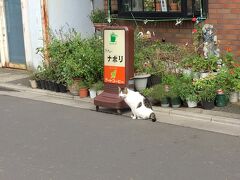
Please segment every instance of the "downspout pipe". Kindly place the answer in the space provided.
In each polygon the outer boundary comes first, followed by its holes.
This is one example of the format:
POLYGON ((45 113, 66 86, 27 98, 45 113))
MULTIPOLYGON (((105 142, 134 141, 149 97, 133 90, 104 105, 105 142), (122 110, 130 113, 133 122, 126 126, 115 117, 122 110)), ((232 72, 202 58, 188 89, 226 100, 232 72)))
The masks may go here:
POLYGON ((110 11, 111 5, 111 0, 108 0, 108 4, 107 13, 108 17, 107 18, 108 23, 111 23, 111 9, 110 11))

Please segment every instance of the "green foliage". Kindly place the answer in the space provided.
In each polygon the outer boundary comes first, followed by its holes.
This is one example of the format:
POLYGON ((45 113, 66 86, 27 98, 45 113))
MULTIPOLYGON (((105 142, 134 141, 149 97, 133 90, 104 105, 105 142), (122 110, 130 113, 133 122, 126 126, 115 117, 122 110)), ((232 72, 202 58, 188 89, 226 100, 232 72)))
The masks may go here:
POLYGON ((198 53, 200 49, 203 39, 202 29, 203 25, 203 23, 196 23, 195 22, 194 27, 196 30, 195 34, 194 32, 193 35, 193 44, 195 52, 198 53))
POLYGON ((167 73, 163 75, 162 78, 162 83, 166 85, 172 86, 176 84, 178 82, 177 78, 178 79, 177 75, 175 74, 169 73, 167 73))
POLYGON ((134 65, 135 73, 140 73, 157 74, 161 74, 166 71, 176 71, 176 64, 181 61, 185 54, 187 54, 187 49, 183 47, 175 45, 168 43, 163 43, 159 41, 153 41, 144 39, 139 37, 135 37, 134 61, 134 65))
POLYGON ((96 9, 97 10, 93 10, 90 15, 89 17, 92 22, 95 23, 107 23, 107 18, 105 13, 104 10, 96 9))
POLYGON ((79 82, 79 88, 88 88, 88 86, 87 82, 86 82, 82 80, 79 82))
POLYGON ((147 97, 152 97, 153 90, 152 86, 151 88, 146 88, 141 91, 142 94, 147 97))
POLYGON ((104 83, 100 80, 95 83, 90 85, 90 88, 96 90, 96 91, 103 90, 104 86, 104 83))
POLYGON ((230 80, 231 84, 231 87, 233 91, 240 91, 240 66, 239 64, 235 64, 234 69, 233 67, 230 71, 231 78, 230 80))
POLYGON ((232 86, 232 78, 230 72, 230 70, 226 67, 222 67, 218 73, 217 72, 216 79, 216 89, 219 90, 217 89, 221 89, 223 90, 225 94, 229 94, 231 90, 232 86))
POLYGON ((199 98, 195 90, 195 87, 194 87, 192 78, 188 76, 184 76, 180 78, 180 82, 178 86, 178 91, 179 95, 183 101, 184 100, 198 102, 199 98))
POLYGON ((163 84, 159 84, 154 86, 153 85, 151 92, 151 93, 152 94, 148 95, 154 99, 162 101, 161 100, 161 99, 166 98, 168 95, 168 91, 167 93, 163 84))
POLYGON ((69 29, 68 32, 64 32, 61 30, 55 34, 51 33, 51 38, 50 42, 47 47, 42 47, 37 49, 42 56, 45 60, 45 63, 47 58, 44 52, 48 52, 48 57, 50 60, 49 64, 43 63, 42 69, 59 83, 66 83, 70 86, 73 82, 73 78, 81 78, 88 83, 92 83, 96 82, 102 78, 103 72, 103 41, 94 37, 87 39, 81 38, 80 34, 73 29, 69 29))
POLYGON ((201 101, 211 101, 215 99, 217 88, 218 88, 216 80, 217 80, 216 76, 212 74, 210 75, 209 75, 205 78, 195 80, 194 85, 195 89, 198 93, 199 97, 201 101))
POLYGON ((217 61, 220 59, 214 56, 210 56, 208 59, 204 59, 204 57, 196 53, 192 53, 187 56, 183 58, 183 60, 179 63, 179 67, 186 68, 191 68, 193 71, 198 72, 211 72, 217 69, 217 61))

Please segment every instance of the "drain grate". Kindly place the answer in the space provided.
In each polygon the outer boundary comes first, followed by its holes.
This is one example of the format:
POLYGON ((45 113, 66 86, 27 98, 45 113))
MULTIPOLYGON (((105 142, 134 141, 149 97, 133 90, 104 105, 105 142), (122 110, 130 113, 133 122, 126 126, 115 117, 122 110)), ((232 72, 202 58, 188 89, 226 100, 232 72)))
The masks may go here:
POLYGON ((0 91, 10 91, 19 92, 17 90, 9 89, 11 88, 0 87, 0 91))

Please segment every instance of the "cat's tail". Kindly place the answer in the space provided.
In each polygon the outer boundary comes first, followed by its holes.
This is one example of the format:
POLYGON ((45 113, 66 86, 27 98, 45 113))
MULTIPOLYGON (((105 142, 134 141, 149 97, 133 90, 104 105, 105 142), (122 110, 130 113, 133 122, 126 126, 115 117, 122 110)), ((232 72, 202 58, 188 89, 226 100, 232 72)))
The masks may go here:
POLYGON ((152 122, 156 122, 156 115, 153 113, 150 114, 150 120, 151 118, 152 122))

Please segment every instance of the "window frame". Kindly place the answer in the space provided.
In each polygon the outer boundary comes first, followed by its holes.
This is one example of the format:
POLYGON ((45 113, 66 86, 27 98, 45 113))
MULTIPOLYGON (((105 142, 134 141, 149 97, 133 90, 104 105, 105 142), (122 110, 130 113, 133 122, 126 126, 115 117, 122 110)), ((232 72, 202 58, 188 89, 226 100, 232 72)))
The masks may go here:
MULTIPOLYGON (((188 15, 187 4, 187 0, 181 0, 181 11, 179 12, 172 12, 170 11, 166 12, 156 11, 156 4, 155 6, 155 10, 153 11, 144 11, 144 9, 143 7, 143 11, 132 11, 124 12, 123 9, 123 4, 124 0, 118 0, 118 11, 117 13, 119 18, 141 19, 163 19, 182 18, 201 17, 201 12, 195 10, 195 4, 196 0, 192 0, 192 13, 188 15)), ((202 14, 202 18, 206 18, 208 13, 208 0, 202 0, 202 9, 203 13, 202 14)), ((156 0, 153 1, 156 3, 156 0)), ((132 5, 131 8, 132 10, 132 5)))

